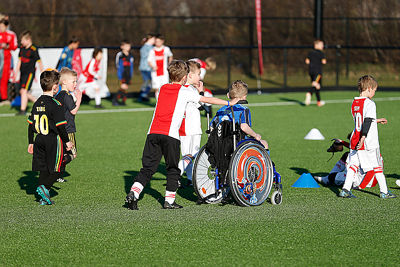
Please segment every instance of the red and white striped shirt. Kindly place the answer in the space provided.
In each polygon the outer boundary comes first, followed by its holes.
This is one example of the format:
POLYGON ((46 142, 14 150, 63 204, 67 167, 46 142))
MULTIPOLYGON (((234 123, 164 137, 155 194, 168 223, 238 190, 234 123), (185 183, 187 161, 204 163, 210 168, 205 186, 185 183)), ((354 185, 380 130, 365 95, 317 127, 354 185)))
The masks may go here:
POLYGON ((167 135, 171 137, 179 140, 179 129, 182 123, 186 107, 189 102, 198 103, 201 97, 200 95, 189 88, 185 87, 180 84, 169 83, 164 85, 160 88, 160 92, 153 116, 152 121, 149 128, 148 134, 158 134, 167 135))
POLYGON ((352 104, 351 110, 354 121, 355 127, 352 133, 350 141, 350 149, 355 150, 358 143, 361 137, 361 132, 363 124, 365 118, 372 118, 373 120, 372 122, 366 138, 363 145, 359 150, 370 150, 374 149, 379 148, 378 131, 377 127, 376 114, 376 106, 373 101, 366 97, 355 97, 352 104))

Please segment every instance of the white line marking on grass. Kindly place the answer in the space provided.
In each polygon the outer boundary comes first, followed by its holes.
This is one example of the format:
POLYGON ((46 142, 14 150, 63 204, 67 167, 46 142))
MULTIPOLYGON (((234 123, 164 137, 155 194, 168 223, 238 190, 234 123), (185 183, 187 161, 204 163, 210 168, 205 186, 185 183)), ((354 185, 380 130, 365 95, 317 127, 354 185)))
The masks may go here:
MULTIPOLYGON (((91 114, 110 113, 133 112, 143 112, 154 111, 154 107, 150 107, 146 108, 137 108, 117 109, 113 109, 91 110, 83 110, 78 112, 78 114, 91 114)), ((295 100, 296 101, 275 102, 253 103, 248 104, 248 106, 252 107, 256 107, 279 106, 288 106, 299 105, 299 101, 295 100)), ((335 100, 325 100, 326 104, 349 103, 353 102, 353 99, 339 99, 335 100)), ((376 102, 383 101, 400 101, 400 97, 385 97, 383 98, 375 98, 372 100, 376 102)), ((14 113, 4 113, 0 114, 0 118, 3 117, 13 117, 17 115, 14 113)), ((316 104, 316 101, 310 103, 316 104)))

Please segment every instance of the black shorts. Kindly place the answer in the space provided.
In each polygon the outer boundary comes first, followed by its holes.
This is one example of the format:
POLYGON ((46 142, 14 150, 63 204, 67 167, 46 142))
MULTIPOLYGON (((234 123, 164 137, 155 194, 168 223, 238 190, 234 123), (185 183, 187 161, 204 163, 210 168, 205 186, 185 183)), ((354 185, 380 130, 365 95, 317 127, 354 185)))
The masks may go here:
POLYGON ((47 171, 50 173, 55 173, 64 171, 65 167, 63 163, 63 155, 65 151, 65 145, 59 136, 51 133, 47 135, 42 135, 40 134, 36 136, 34 144, 33 150, 32 171, 47 171))
POLYGON ((20 79, 20 87, 21 89, 24 88, 29 91, 31 88, 35 75, 35 73, 22 73, 20 79))
POLYGON ((129 73, 123 72, 122 77, 121 81, 120 79, 121 84, 125 84, 130 85, 131 81, 131 75, 129 73))
POLYGON ((322 84, 322 74, 316 73, 310 73, 309 76, 310 74, 311 82, 317 81, 315 82, 322 84))

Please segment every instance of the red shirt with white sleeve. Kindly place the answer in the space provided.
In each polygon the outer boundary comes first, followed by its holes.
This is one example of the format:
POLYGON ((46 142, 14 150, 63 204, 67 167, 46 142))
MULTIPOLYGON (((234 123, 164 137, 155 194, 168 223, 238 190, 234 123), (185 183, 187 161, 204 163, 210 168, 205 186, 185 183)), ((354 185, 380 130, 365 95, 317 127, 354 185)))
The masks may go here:
POLYGON ((98 79, 98 73, 100 69, 100 62, 102 62, 95 59, 93 57, 88 64, 83 72, 83 74, 87 79, 86 78, 86 83, 92 82, 95 80, 93 79, 98 79))
POLYGON ((351 110, 354 121, 355 127, 352 133, 350 140, 350 149, 355 150, 358 143, 361 137, 361 132, 363 124, 365 118, 372 118, 373 120, 363 145, 359 150, 371 150, 379 148, 379 144, 377 124, 376 111, 376 106, 373 101, 366 97, 355 97, 352 104, 351 110))
POLYGON ((159 96, 149 129, 148 134, 159 134, 166 135, 179 140, 179 129, 182 123, 186 107, 188 103, 198 103, 201 97, 200 95, 187 87, 180 85, 182 84, 169 83, 161 87, 159 96))

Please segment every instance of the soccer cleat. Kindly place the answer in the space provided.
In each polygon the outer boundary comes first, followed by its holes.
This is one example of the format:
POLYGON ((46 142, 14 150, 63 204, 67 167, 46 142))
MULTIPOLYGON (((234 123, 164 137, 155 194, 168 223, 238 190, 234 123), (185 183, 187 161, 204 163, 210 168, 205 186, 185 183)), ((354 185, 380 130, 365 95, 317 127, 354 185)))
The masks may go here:
POLYGON ((339 194, 339 197, 346 198, 356 198, 356 196, 352 194, 352 192, 345 189, 342 189, 339 194))
POLYGON ((317 104, 318 107, 324 106, 325 105, 325 101, 318 101, 317 104))
POLYGON ((26 112, 25 111, 21 111, 21 110, 15 115, 22 116, 26 116, 26 112))
POLYGON ((311 101, 311 95, 312 94, 308 93, 307 92, 305 100, 305 104, 306 106, 310 105, 311 101))
POLYGON ((67 180, 62 178, 58 178, 57 181, 57 182, 62 183, 67 182, 67 180))
POLYGON ((318 176, 314 176, 314 178, 318 183, 322 183, 322 177, 318 176))
MULTIPOLYGON (((49 205, 45 200, 41 199, 40 198, 39 203, 40 206, 49 205)), ((51 202, 52 204, 51 205, 55 204, 55 203, 52 199, 51 202)))
POLYGON ((48 189, 43 185, 39 185, 36 190, 36 191, 41 198, 48 204, 46 205, 51 205, 55 203, 50 199, 50 194, 48 189))
POLYGON ((126 197, 126 200, 125 201, 127 204, 128 209, 133 210, 138 210, 137 204, 138 200, 134 195, 134 192, 132 191, 130 191, 126 197))
POLYGON ((100 105, 95 105, 95 108, 100 109, 104 109, 104 105, 103 107, 100 103, 100 105))
POLYGON ((396 185, 400 187, 400 179, 398 180, 396 180, 396 185))
POLYGON ((397 196, 390 191, 386 192, 388 193, 382 193, 381 191, 380 196, 380 198, 385 199, 396 198, 397 196))
POLYGON ((184 207, 180 205, 175 202, 175 201, 171 204, 166 201, 165 202, 163 208, 166 209, 179 209, 184 207))

